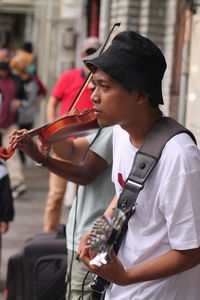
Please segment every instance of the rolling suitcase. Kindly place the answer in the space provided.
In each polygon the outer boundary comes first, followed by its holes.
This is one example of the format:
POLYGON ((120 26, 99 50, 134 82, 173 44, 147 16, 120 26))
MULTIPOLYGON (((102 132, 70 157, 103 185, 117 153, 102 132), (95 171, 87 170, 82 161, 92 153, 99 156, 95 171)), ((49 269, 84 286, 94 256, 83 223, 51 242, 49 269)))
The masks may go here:
POLYGON ((65 225, 60 225, 57 233, 49 233, 37 235, 27 241, 22 249, 21 249, 8 260, 8 265, 5 294, 5 298, 8 300, 65 300, 65 292, 66 288, 65 277, 67 265, 67 251, 66 246, 65 225))

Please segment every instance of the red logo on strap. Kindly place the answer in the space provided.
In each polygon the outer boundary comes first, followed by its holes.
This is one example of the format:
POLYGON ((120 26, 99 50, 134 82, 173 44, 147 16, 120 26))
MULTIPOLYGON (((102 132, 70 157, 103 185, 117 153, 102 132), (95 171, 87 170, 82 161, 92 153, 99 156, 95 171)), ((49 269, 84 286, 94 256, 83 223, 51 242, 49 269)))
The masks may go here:
POLYGON ((125 182, 121 173, 118 173, 118 181, 122 188, 124 188, 125 184, 125 182))

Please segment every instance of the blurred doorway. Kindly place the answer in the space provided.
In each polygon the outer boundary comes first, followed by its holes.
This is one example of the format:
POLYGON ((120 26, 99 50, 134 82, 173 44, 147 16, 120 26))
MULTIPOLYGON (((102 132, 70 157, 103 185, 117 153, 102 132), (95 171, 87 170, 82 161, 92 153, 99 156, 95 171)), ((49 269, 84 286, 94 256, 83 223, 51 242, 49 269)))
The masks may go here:
POLYGON ((25 18, 26 18, 25 14, 18 14, 0 13, 0 47, 7 47, 14 50, 20 47, 22 43, 24 38, 25 22, 25 18))

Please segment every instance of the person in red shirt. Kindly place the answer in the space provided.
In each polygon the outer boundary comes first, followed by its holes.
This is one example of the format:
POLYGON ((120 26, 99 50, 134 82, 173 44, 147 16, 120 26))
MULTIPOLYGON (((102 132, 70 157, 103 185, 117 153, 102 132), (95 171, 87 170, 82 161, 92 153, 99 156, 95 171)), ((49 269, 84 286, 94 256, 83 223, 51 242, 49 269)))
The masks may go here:
MULTIPOLYGON (((60 111, 59 115, 61 116, 66 114, 70 107, 77 94, 78 91, 84 82, 87 74, 87 70, 81 69, 75 69, 63 72, 57 82, 52 92, 52 96, 49 101, 55 102, 55 106, 60 103, 60 111)), ((91 94, 88 88, 89 87, 86 87, 81 96, 80 100, 75 106, 80 112, 84 110, 84 109, 88 109, 92 108, 92 103, 90 100, 90 96, 91 94)))
MULTIPOLYGON (((58 117, 66 114, 70 108, 73 101, 77 95, 87 76, 89 71, 84 65, 83 67, 66 71, 61 74, 56 83, 53 89, 47 105, 47 121, 50 122, 54 120, 58 117)), ((56 231, 59 223, 61 212, 62 204, 66 190, 66 186, 67 182, 66 180, 50 172, 49 183, 49 190, 46 203, 44 215, 44 232, 51 232, 56 231)), ((85 57, 92 54, 97 51, 100 46, 100 40, 96 37, 87 37, 82 43, 80 53, 81 58, 85 57)), ((93 105, 90 99, 91 91, 86 87, 81 95, 80 99, 74 108, 80 112, 86 109, 91 109, 93 105)), ((63 157, 62 152, 66 150, 63 146, 62 142, 57 142, 52 146, 54 154, 54 158, 62 160, 61 157, 63 157)), ((72 184, 68 182, 68 190, 72 188, 72 184)))

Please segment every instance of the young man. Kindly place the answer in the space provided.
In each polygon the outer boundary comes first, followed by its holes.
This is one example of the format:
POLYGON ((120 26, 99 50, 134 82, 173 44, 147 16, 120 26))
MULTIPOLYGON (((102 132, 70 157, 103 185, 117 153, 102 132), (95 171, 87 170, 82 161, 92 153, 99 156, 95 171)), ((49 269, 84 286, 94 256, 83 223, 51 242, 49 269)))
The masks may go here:
MULTIPOLYGON (((87 236, 84 237, 78 251, 80 258, 88 267, 91 271, 111 282, 104 299, 120 300, 127 299, 147 300, 151 299, 158 300, 179 300, 200 300, 200 287, 199 283, 200 273, 200 203, 199 199, 200 189, 200 152, 187 133, 180 133, 167 142, 159 161, 147 180, 137 199, 136 212, 130 218, 127 232, 117 256, 112 254, 113 261, 100 267, 88 264, 93 256, 90 250, 90 246, 86 245, 87 236)), ((105 213, 112 216, 112 207, 116 206, 118 198, 123 188, 123 184, 128 177, 135 154, 143 142, 146 135, 154 122, 163 116, 158 106, 163 103, 161 85, 166 66, 165 58, 159 48, 148 39, 134 32, 126 31, 118 34, 114 39, 110 47, 100 56, 85 62, 88 68, 94 73, 93 78, 96 88, 92 96, 96 116, 100 125, 105 126, 116 125, 113 134, 113 146, 114 150, 112 178, 116 189, 116 195, 105 213)))

